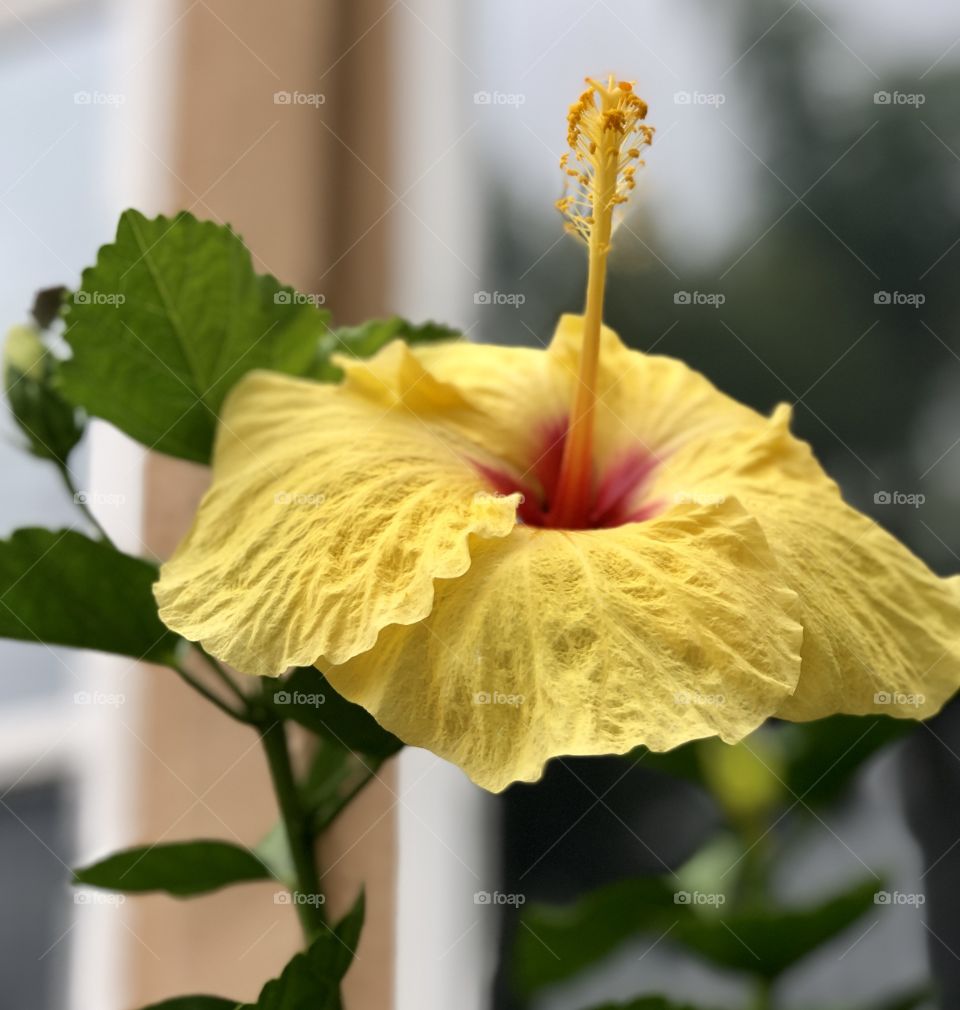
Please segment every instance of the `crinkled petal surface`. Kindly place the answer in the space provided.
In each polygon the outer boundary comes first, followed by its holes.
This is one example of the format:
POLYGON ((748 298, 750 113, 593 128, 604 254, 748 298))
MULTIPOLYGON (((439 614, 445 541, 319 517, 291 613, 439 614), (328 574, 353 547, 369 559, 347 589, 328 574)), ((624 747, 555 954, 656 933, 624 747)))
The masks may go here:
POLYGON ((583 320, 566 315, 546 351, 458 343, 411 350, 398 342, 366 362, 342 361, 346 380, 336 388, 260 373, 243 380, 227 402, 215 452, 213 483, 188 537, 162 571, 156 594, 167 625, 243 671, 266 675, 316 661, 343 695, 360 703, 398 737, 452 759, 487 789, 534 777, 552 755, 624 752, 640 743, 661 750, 707 734, 735 742, 773 714, 802 721, 839 712, 921 716, 935 712, 960 682, 960 591, 955 580, 940 580, 903 546, 846 504, 805 443, 791 436, 786 407, 767 418, 727 397, 679 361, 629 351, 611 330, 603 330, 594 451, 598 496, 610 498, 595 529, 562 531, 517 523, 521 494, 491 494, 508 487, 549 505, 576 375, 583 320))
POLYGON ((493 496, 468 459, 483 452, 482 446, 470 444, 444 421, 466 411, 456 390, 426 374, 401 342, 386 349, 372 366, 357 367, 342 387, 319 384, 256 372, 237 385, 225 407, 215 450, 212 486, 202 501, 192 530, 164 568, 155 590, 162 620, 170 627, 247 674, 279 675, 292 665, 309 665, 321 654, 339 662, 372 647, 383 626, 416 622, 431 612, 434 579, 459 577, 470 567, 468 536, 504 537, 514 528, 518 496, 493 496))
POLYGON ((808 497, 811 514, 805 519, 774 501, 765 513, 764 527, 779 545, 780 566, 788 582, 802 594, 802 620, 805 628, 802 676, 795 695, 786 699, 777 714, 783 718, 804 722, 836 713, 862 714, 875 713, 908 718, 925 718, 936 713, 960 686, 960 587, 956 578, 941 580, 895 538, 866 517, 847 506, 833 490, 824 489, 808 497))
POLYGON ((658 473, 649 493, 666 500, 720 501, 733 495, 761 525, 787 585, 800 595, 799 617, 804 629, 801 676, 796 692, 784 701, 777 715, 800 722, 839 713, 922 718, 937 712, 960 684, 960 580, 940 578, 889 533, 844 502, 835 483, 823 472, 808 445, 789 433, 790 409, 783 406, 762 426, 730 435, 697 437, 678 450, 658 473))
MULTIPOLYGON (((569 314, 562 316, 548 349, 510 348, 465 342, 417 348, 415 354, 436 378, 454 384, 482 418, 485 442, 499 459, 511 462, 522 472, 529 472, 547 449, 561 441, 578 377, 579 348, 582 342, 582 317, 569 314)), ((644 354, 628 349, 613 330, 603 326, 597 388, 595 451, 598 472, 617 463, 626 455, 641 450, 652 457, 666 457, 677 446, 701 434, 763 426, 765 418, 719 391, 702 375, 674 358, 644 354)))
MULTIPOLYGON (((630 352, 612 331, 604 328, 597 414, 597 477, 639 448, 656 461, 642 495, 663 507, 690 501, 707 506, 733 496, 757 519, 773 551, 786 584, 799 594, 804 635, 800 683, 778 712, 781 717, 803 721, 838 713, 925 717, 938 711, 960 686, 960 578, 942 579, 875 522, 847 505, 806 444, 789 433, 790 409, 782 407, 769 419, 723 395, 702 376, 675 359, 630 352)), ((561 420, 572 390, 582 335, 582 317, 564 315, 547 353, 512 351, 539 357, 540 369, 524 368, 520 357, 507 363, 511 375, 499 373, 494 348, 467 344, 446 355, 441 347, 432 351, 438 377, 466 376, 459 384, 466 398, 493 415, 508 414, 503 398, 523 400, 520 384, 563 389, 559 397, 542 396, 561 420)))
POLYGON ((461 766, 479 785, 498 791, 513 781, 538 779, 544 762, 555 755, 621 753, 641 743, 659 751, 710 734, 734 743, 760 725, 794 688, 798 674, 801 629, 792 616, 796 596, 784 587, 758 525, 731 499, 719 508, 682 507, 652 522, 603 530, 571 532, 519 527, 506 539, 473 540, 473 563, 466 576, 438 584, 433 614, 415 626, 385 628, 374 649, 340 666, 319 662, 336 689, 369 709, 381 723, 409 743, 425 747, 461 766))

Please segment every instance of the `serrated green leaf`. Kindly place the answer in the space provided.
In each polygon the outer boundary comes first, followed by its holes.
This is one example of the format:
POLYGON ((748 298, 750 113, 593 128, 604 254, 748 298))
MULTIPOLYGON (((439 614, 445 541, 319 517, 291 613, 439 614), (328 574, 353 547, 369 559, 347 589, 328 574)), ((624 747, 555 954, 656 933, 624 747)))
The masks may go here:
POLYGON ((398 338, 412 344, 454 339, 460 336, 458 332, 446 326, 432 322, 415 325, 397 316, 381 320, 371 320, 355 327, 341 327, 330 330, 321 338, 317 360, 311 376, 321 381, 336 382, 343 377, 343 370, 330 361, 330 356, 336 352, 359 358, 367 358, 391 341, 398 338))
POLYGON ((246 1004, 237 1010, 341 1010, 340 984, 354 958, 364 918, 364 897, 361 893, 351 911, 331 930, 325 930, 316 937, 307 950, 296 955, 287 965, 279 977, 265 984, 255 1004, 246 1004))
POLYGON ((107 420, 148 447, 200 463, 209 460, 219 410, 227 393, 245 373, 260 368, 297 375, 307 373, 315 359, 317 345, 329 315, 270 276, 255 274, 249 251, 229 227, 199 221, 188 213, 150 219, 131 209, 122 215, 115 242, 100 249, 96 265, 84 271, 81 287, 68 304, 66 338, 74 355, 59 368, 63 391, 70 401, 107 420))
POLYGON ((218 997, 199 995, 191 995, 174 998, 142 1008, 142 1010, 238 1010, 239 1005, 237 1001, 218 997))
POLYGON ((205 893, 230 885, 273 878, 265 863, 248 849, 217 840, 198 840, 131 848, 114 854, 92 865, 75 871, 74 883, 130 893, 161 891, 179 897, 187 897, 205 893))
POLYGON ((110 652, 162 664, 171 664, 179 639, 160 622, 151 590, 158 573, 153 564, 121 553, 107 543, 92 540, 78 532, 27 528, 16 531, 7 541, 0 541, 0 637, 110 652))
POLYGON ((293 720, 341 747, 383 760, 398 751, 403 745, 400 740, 381 727, 366 710, 339 695, 319 670, 313 667, 303 667, 295 670, 268 695, 268 702, 278 715, 293 720))

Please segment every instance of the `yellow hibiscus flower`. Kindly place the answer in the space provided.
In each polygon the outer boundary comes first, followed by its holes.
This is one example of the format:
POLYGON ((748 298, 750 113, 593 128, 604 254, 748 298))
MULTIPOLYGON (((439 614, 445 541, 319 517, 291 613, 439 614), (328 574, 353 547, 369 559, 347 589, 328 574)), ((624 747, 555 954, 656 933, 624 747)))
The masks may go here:
POLYGON ((960 682, 960 593, 956 579, 941 580, 891 536, 846 504, 805 443, 790 435, 790 408, 781 405, 769 419, 734 401, 678 360, 631 351, 601 322, 605 271, 616 206, 626 199, 652 131, 630 83, 590 83, 568 116, 571 155, 563 165, 576 190, 558 204, 590 251, 585 315, 563 317, 546 351, 455 343, 415 349, 396 341, 368 361, 339 359, 346 378, 337 386, 260 372, 243 379, 225 404, 213 460, 213 481, 189 534, 163 570, 155 593, 168 626, 243 672, 275 677, 292 666, 317 664, 341 694, 362 705, 399 738, 455 762, 483 787, 496 791, 516 780, 535 780, 553 755, 622 753, 641 744, 660 751, 706 735, 737 742, 772 716, 802 721, 841 712, 923 717, 936 712, 960 682))

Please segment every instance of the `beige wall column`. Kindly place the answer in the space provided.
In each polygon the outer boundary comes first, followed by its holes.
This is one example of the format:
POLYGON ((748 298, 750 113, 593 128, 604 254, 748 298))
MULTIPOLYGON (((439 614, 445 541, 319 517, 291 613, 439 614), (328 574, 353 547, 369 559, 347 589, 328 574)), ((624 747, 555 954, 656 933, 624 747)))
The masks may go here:
MULTIPOLYGON (((387 312, 387 227, 392 196, 388 188, 389 110, 383 95, 391 17, 386 0, 293 0, 269 4, 253 0, 181 0, 184 13, 176 28, 180 50, 172 167, 176 196, 170 211, 186 206, 198 216, 230 222, 252 249, 257 267, 304 290, 323 294, 339 322, 387 312), (275 103, 275 92, 324 97, 305 102, 275 103)), ((138 842, 212 836, 253 844, 268 830, 276 815, 260 747, 250 730, 231 723, 164 670, 148 670, 143 691, 145 712, 140 728, 138 842)), ((279 970, 300 943, 293 910, 274 904, 272 885, 246 885, 182 903, 159 895, 134 902, 131 979, 136 1005, 187 992, 207 992, 250 1000, 263 980, 279 970)), ((369 913, 358 957, 347 981, 347 1010, 387 1010, 392 1005, 395 884, 395 772, 389 765, 320 843, 331 914, 342 912, 365 881, 369 913)), ((145 541, 160 557, 168 554, 186 528, 207 478, 203 468, 154 456, 148 461, 145 494, 145 541)))

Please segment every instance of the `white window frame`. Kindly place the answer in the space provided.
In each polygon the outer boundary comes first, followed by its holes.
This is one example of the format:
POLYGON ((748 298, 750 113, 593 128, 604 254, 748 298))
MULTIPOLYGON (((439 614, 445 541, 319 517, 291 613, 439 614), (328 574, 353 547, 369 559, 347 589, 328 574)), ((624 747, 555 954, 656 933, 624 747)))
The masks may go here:
MULTIPOLYGON (((72 676, 58 694, 11 701, 0 708, 0 796, 16 789, 55 782, 67 787, 67 810, 77 866, 128 843, 135 832, 137 755, 133 735, 117 726, 117 707, 106 705, 77 706, 76 693, 123 695, 123 720, 135 730, 139 720, 143 671, 132 660, 81 651, 67 655, 57 649, 59 660, 69 666, 72 676)), ((11 0, 0 7, 0 28, 24 28, 39 38, 53 19, 86 8, 100 13, 110 37, 108 79, 121 79, 129 100, 118 112, 102 153, 103 181, 118 214, 129 205, 150 211, 164 209, 171 191, 169 161, 172 116, 169 104, 176 73, 167 48, 156 45, 178 18, 176 0, 110 0, 106 5, 87 0, 11 0)), ((125 1010, 131 997, 126 972, 134 939, 122 907, 84 903, 80 897, 64 933, 53 944, 70 944, 63 1005, 70 1010, 125 1010)), ((88 462, 84 485, 88 492, 123 496, 123 507, 104 509, 98 516, 121 550, 142 555, 142 475, 145 452, 110 426, 94 421, 88 435, 88 462)), ((52 263, 51 280, 58 279, 58 266, 52 263)))
MULTIPOLYGON (((460 771, 426 751, 406 747, 399 756, 397 819, 398 851, 394 1010, 484 1010, 489 1004, 497 961, 498 915, 493 907, 473 903, 474 893, 497 889, 497 809, 495 799, 472 784, 460 771)), ((443 232, 444 207, 457 206, 459 216, 475 208, 461 229, 458 247, 476 249, 479 264, 482 234, 475 194, 479 191, 476 162, 469 155, 469 144, 457 144, 443 155, 441 166, 427 173, 429 185, 406 189, 425 172, 422 152, 417 152, 402 126, 412 110, 428 110, 432 132, 455 141, 471 125, 463 117, 463 93, 475 90, 455 52, 440 40, 463 38, 465 8, 445 0, 407 0, 389 13, 396 74, 393 95, 395 188, 403 197, 404 206, 394 206, 390 219, 392 287, 390 301, 399 313, 414 320, 434 319, 465 326, 476 288, 452 256, 437 256, 437 235, 443 232)))

